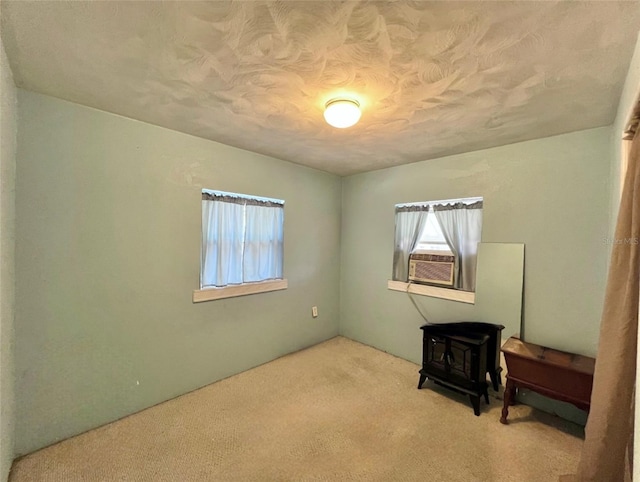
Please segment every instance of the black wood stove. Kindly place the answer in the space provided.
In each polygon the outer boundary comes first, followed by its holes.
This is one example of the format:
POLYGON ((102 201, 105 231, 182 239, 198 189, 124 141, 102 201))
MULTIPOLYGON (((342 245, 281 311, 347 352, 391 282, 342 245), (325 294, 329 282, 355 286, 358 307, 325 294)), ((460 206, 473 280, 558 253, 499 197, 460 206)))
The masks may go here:
POLYGON ((469 395, 476 416, 480 415, 480 398, 482 395, 489 404, 486 374, 489 373, 493 388, 496 392, 501 381, 500 353, 502 325, 478 322, 456 322, 454 323, 432 324, 423 325, 423 359, 418 386, 419 390, 427 378, 441 385, 469 395))

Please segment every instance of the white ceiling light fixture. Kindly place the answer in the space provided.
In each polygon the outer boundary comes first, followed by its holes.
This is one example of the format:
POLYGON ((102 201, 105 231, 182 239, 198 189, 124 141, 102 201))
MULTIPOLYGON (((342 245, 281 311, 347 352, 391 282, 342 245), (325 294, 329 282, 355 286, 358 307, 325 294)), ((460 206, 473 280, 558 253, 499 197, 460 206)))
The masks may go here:
POLYGON ((356 124, 359 120, 361 116, 360 105, 357 101, 350 99, 338 98, 327 101, 325 108, 324 117, 327 123, 332 126, 338 128, 347 128, 356 124))

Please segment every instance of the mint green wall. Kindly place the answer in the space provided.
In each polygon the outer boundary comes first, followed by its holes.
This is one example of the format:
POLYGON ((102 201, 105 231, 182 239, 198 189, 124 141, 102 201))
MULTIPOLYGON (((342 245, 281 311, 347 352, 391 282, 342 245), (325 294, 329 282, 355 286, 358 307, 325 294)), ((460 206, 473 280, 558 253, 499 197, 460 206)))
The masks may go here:
MULTIPOLYGON (((404 293, 387 290, 386 283, 391 274, 394 230, 394 205, 398 203, 484 195, 483 242, 525 243, 524 338, 531 342, 588 355, 595 355, 605 281, 605 269, 608 252, 604 239, 608 234, 609 212, 610 127, 605 127, 442 158, 351 176, 343 179, 342 208, 341 319, 340 334, 418 363, 421 359, 420 326, 424 322, 404 293)), ((471 305, 423 297, 419 303, 431 321, 472 320, 479 315, 471 305)))
POLYGON ((17 219, 16 376, 17 418, 16 453, 25 453, 337 335, 339 316, 340 177, 38 94, 19 90, 19 109, 16 201, 17 219), (285 276, 289 282, 288 290, 196 304, 191 303, 192 290, 199 287, 201 187, 285 199, 285 276), (311 318, 311 305, 318 305, 320 317, 311 318))
MULTIPOLYGON (((417 362, 420 358, 419 327, 423 322, 405 294, 387 290, 393 250, 393 209, 394 203, 482 195, 485 199, 483 242, 525 243, 524 335, 528 341, 590 355, 595 354, 608 248, 604 242, 609 227, 611 128, 600 128, 341 178, 314 170, 19 89, 17 197, 16 300, 17 454, 23 454, 330 337, 338 333, 417 362), (192 305, 191 292, 197 287, 199 267, 200 189, 204 187, 285 199, 285 275, 289 281, 289 290, 192 305), (310 315, 311 305, 319 306, 320 318, 313 320, 310 315)), ((474 320, 474 306, 422 297, 418 301, 432 321, 474 320)))
POLYGON ((14 354, 14 298, 15 276, 14 272, 15 222, 15 162, 17 118, 16 90, 11 72, 1 39, 0 40, 0 213, 0 480, 7 480, 14 454, 14 354))

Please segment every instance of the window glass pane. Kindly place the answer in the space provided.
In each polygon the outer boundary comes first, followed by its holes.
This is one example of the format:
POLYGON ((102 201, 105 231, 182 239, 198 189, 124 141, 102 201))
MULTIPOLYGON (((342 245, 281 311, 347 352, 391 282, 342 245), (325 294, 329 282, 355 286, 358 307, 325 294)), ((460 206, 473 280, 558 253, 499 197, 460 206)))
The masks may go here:
POLYGON ((416 245, 415 251, 437 251, 442 254, 452 254, 448 244, 447 243, 443 233, 435 215, 433 212, 429 212, 427 216, 427 221, 416 245))
POLYGON ((445 255, 447 253, 451 253, 449 246, 446 244, 434 243, 430 243, 419 243, 416 247, 416 251, 424 251, 428 250, 435 251, 442 251, 445 255))
POLYGON ((433 212, 429 212, 427 218, 426 224, 424 229, 419 239, 419 243, 431 243, 442 244, 447 245, 446 240, 439 224, 433 212))

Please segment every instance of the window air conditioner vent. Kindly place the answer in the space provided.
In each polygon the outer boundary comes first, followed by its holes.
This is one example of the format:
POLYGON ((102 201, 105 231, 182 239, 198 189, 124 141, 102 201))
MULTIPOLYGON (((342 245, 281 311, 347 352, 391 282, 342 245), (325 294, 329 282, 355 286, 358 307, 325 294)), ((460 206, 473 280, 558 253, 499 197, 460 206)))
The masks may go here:
POLYGON ((445 286, 453 286, 454 282, 454 277, 455 257, 451 255, 411 254, 410 258, 409 267, 409 281, 445 286))

